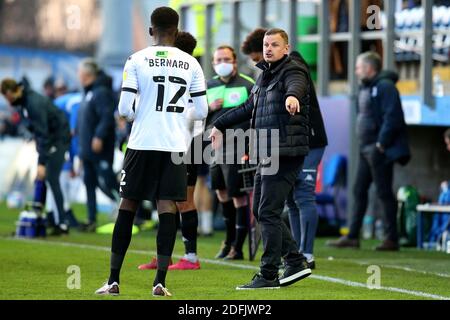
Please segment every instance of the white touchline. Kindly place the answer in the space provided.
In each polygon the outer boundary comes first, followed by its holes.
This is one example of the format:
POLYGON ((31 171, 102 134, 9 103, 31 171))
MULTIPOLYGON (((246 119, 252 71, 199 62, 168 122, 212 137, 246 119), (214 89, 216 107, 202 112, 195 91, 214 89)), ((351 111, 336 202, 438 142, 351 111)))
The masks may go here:
MULTIPOLYGON (((35 240, 11 238, 5 238, 5 240, 26 242, 28 243, 57 245, 61 246, 95 250, 100 251, 110 252, 111 248, 107 247, 66 242, 62 242, 39 240, 35 240)), ((385 287, 381 286, 379 290, 394 292, 415 296, 439 300, 450 300, 450 297, 427 293, 426 292, 416 291, 392 287, 385 287)), ((367 284, 332 277, 317 275, 311 275, 310 278, 344 285, 352 287, 367 288, 367 284)), ((227 262, 208 259, 200 259, 201 262, 232 267, 258 271, 258 267, 227 262)), ((136 250, 131 249, 127 251, 130 253, 149 256, 157 253, 152 251, 136 250)), ((176 258, 180 258, 183 256, 176 255, 172 256, 176 258)))

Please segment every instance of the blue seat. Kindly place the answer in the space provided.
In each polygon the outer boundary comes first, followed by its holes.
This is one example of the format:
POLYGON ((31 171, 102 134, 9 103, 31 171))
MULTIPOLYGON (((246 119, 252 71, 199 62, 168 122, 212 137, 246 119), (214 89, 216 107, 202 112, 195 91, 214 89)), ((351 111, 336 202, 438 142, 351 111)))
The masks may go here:
POLYGON ((318 206, 321 210, 324 215, 326 215, 326 210, 325 212, 327 206, 332 206, 334 215, 336 222, 340 221, 340 212, 337 200, 340 190, 346 186, 347 166, 347 160, 345 156, 337 154, 332 157, 326 167, 324 171, 323 178, 323 186, 324 190, 316 195, 316 202, 318 206))
MULTIPOLYGON (((450 231, 450 214, 435 214, 433 217, 431 229, 429 233, 429 237, 428 242, 437 242, 444 232, 450 231)), ((446 190, 441 192, 438 203, 441 205, 450 205, 450 191, 446 190)))

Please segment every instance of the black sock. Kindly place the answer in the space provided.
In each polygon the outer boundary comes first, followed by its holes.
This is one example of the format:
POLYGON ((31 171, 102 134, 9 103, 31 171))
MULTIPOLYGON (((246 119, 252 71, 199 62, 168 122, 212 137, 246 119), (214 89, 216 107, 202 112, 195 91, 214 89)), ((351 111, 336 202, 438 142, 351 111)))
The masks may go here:
POLYGON ((242 252, 242 248, 246 238, 248 231, 248 213, 249 207, 247 206, 243 206, 245 207, 238 208, 236 209, 237 215, 236 213, 237 218, 236 229, 236 239, 234 243, 235 250, 238 252, 242 252))
POLYGON ((226 235, 225 244, 229 246, 233 244, 235 240, 236 234, 236 209, 235 209, 233 201, 230 201, 222 204, 224 221, 226 226, 226 235))
POLYGON ((157 236, 158 270, 153 285, 155 286, 160 283, 165 287, 165 281, 166 275, 175 244, 177 230, 176 227, 176 214, 170 213, 164 213, 159 215, 159 224, 157 236))
MULTIPOLYGON (((154 286, 161 284, 164 288, 165 286, 165 282, 167 271, 168 270, 162 271, 164 270, 159 270, 159 268, 158 268, 155 279, 153 285, 154 286)), ((158 262, 159 260, 159 255, 158 257, 158 262)))
POLYGON ((185 254, 193 253, 197 254, 197 239, 198 217, 198 213, 196 209, 191 211, 187 212, 181 214, 181 229, 184 243, 185 247, 185 254))
POLYGON ((115 224, 112 239, 111 257, 110 264, 111 272, 108 284, 115 282, 120 283, 120 271, 126 252, 131 241, 132 234, 132 230, 134 218, 135 213, 125 210, 120 210, 115 224))

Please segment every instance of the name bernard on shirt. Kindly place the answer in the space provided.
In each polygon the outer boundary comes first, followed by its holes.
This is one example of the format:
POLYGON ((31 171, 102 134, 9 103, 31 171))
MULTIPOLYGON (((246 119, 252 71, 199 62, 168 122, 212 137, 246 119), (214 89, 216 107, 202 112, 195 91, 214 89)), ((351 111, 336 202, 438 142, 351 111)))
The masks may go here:
POLYGON ((188 62, 184 61, 171 59, 161 58, 149 58, 148 61, 149 67, 168 67, 180 69, 189 70, 190 66, 188 62))

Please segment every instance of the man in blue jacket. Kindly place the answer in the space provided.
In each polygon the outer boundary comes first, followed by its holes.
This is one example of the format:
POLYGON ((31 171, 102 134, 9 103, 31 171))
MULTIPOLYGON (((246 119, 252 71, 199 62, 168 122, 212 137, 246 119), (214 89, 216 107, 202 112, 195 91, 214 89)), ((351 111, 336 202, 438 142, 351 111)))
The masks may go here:
POLYGON ((371 182, 375 183, 378 198, 381 200, 384 218, 385 240, 375 249, 382 251, 395 251, 399 249, 396 217, 397 209, 397 203, 392 189, 393 179, 393 169, 396 162, 405 165, 409 162, 410 156, 406 126, 399 93, 395 85, 398 80, 398 75, 389 71, 382 71, 382 62, 378 54, 371 52, 360 54, 357 60, 356 73, 361 82, 358 103, 358 112, 356 129, 360 147, 359 162, 354 189, 354 199, 353 216, 350 221, 350 230, 349 235, 327 244, 336 247, 359 247, 359 236, 368 201, 368 192, 371 182))
POLYGON ((118 203, 119 199, 119 184, 112 168, 114 156, 115 138, 115 120, 114 116, 115 106, 115 101, 112 89, 112 84, 111 80, 104 72, 100 70, 96 62, 91 59, 86 59, 79 65, 79 78, 84 90, 84 96, 78 112, 78 116, 76 133, 79 140, 79 156, 82 161, 84 170, 84 180, 87 191, 88 223, 84 225, 83 231, 94 232, 96 227, 96 216, 97 212, 96 203, 96 188, 97 186, 112 200, 118 203))

